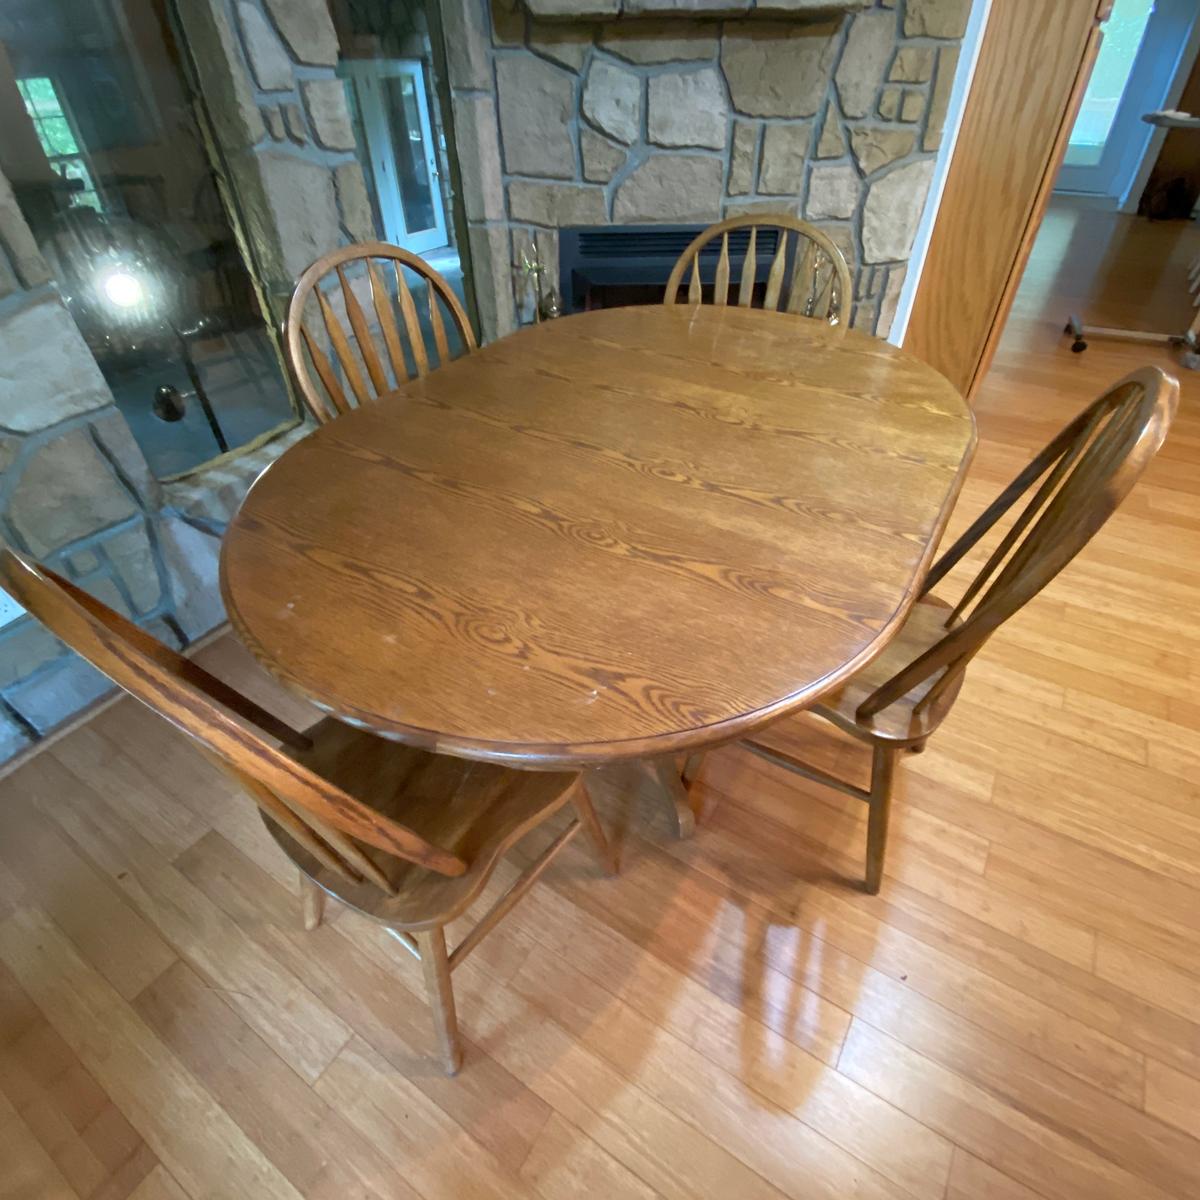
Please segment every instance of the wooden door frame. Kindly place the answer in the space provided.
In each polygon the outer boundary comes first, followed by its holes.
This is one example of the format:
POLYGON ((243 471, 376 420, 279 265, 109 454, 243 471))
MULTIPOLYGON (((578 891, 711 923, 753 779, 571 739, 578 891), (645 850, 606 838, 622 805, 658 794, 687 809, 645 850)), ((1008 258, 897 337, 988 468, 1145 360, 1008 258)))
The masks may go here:
POLYGON ((939 370, 971 400, 989 367, 1046 208, 1101 41, 1100 24, 1110 13, 1113 0, 1053 0, 1054 27, 1061 35, 1057 42, 1047 36, 1029 45, 1031 15, 1047 0, 993 0, 903 345, 939 370), (1037 78, 1040 95, 1037 108, 1029 108, 1030 89, 1004 86, 1015 75, 1014 61, 1037 78))

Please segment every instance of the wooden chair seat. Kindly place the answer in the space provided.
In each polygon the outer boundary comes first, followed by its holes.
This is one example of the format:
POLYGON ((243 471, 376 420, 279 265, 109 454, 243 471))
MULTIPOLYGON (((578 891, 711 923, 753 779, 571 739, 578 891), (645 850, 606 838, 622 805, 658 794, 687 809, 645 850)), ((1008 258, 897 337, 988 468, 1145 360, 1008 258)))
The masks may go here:
POLYGON ((953 606, 936 597, 927 594, 918 600, 893 640, 880 655, 812 710, 846 731, 867 741, 882 740, 900 745, 921 743, 936 729, 949 711, 961 687, 964 676, 959 672, 927 707, 918 708, 920 702, 945 672, 945 668, 920 680, 901 698, 873 716, 859 717, 858 709, 877 689, 939 643, 948 632, 947 620, 953 606))
POLYGON ((579 772, 523 772, 435 755, 380 738, 329 718, 301 733, 55 572, 0 544, 0 586, 42 624, 112 680, 184 733, 243 788, 260 810, 271 834, 299 868, 305 928, 319 926, 327 893, 379 922, 421 962, 445 1069, 453 1075, 462 1061, 451 974, 530 888, 558 853, 581 832, 591 841, 605 871, 615 873, 615 862, 579 772), (503 851, 570 802, 576 815, 450 951, 444 926, 476 900, 503 851))
POLYGON ((439 926, 461 914, 478 896, 501 856, 525 833, 568 802, 578 773, 522 772, 495 765, 437 755, 393 742, 328 718, 306 731, 313 748, 294 755, 303 765, 343 789, 368 808, 402 824, 430 842, 460 856, 469 866, 458 876, 441 875, 361 843, 360 849, 379 866, 395 893, 390 895, 366 880, 356 884, 321 863, 264 812, 262 817, 273 837, 301 871, 332 896, 365 915, 397 929, 424 929, 439 926))

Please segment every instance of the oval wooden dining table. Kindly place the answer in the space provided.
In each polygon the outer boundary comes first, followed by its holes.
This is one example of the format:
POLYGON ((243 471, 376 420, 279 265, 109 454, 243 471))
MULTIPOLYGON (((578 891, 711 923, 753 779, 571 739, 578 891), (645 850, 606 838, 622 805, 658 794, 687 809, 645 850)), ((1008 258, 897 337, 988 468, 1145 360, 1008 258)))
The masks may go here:
POLYGON ((881 340, 784 313, 709 306, 609 308, 525 328, 320 428, 288 450, 256 481, 228 530, 222 552, 222 587, 232 625, 261 663, 282 682, 345 721, 429 750, 539 770, 643 759, 667 792, 684 835, 693 817, 672 758, 681 752, 731 739, 815 701, 884 649, 917 594, 974 450, 974 419, 962 396, 937 372, 881 340))

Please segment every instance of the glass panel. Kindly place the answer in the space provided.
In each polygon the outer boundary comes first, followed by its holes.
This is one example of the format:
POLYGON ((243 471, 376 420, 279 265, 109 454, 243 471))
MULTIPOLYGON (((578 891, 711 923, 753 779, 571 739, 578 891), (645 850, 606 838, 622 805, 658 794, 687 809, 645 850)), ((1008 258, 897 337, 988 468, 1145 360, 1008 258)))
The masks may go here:
POLYGON ((79 149, 65 117, 49 117, 36 122, 42 144, 50 155, 67 154, 77 154, 79 149))
POLYGON ((87 169, 81 158, 60 158, 51 162, 52 168, 61 178, 70 182, 72 189, 68 196, 68 204, 73 207, 88 207, 97 212, 102 212, 102 206, 87 169))
POLYGON ((159 477, 180 474, 296 418, 249 275, 216 188, 214 173, 192 115, 191 100, 162 0, 1 0, 0 13, 0 163, 29 225, 53 269, 59 289, 146 456, 159 477))
POLYGON ((19 88, 29 111, 35 115, 46 116, 59 115, 62 110, 51 79, 47 77, 19 80, 19 88))
POLYGON ((1110 17, 1103 27, 1104 35, 1098 57, 1069 140, 1065 161, 1068 166, 1095 166, 1100 161, 1135 59, 1154 8, 1154 0, 1116 0, 1110 17))
POLYGON ((423 136, 416 90, 416 81, 411 72, 384 77, 385 98, 391 130, 405 223, 408 232, 413 233, 432 228, 436 223, 429 168, 429 149, 423 136))

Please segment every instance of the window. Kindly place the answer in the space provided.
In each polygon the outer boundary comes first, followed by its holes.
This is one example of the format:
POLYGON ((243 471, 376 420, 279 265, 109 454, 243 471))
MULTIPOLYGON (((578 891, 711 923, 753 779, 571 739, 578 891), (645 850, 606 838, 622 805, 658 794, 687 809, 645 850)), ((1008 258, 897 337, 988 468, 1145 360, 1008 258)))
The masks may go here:
POLYGON ((17 80, 17 86, 42 148, 52 169, 65 180, 72 181, 76 187, 70 194, 69 204, 75 207, 89 207, 98 212, 104 211, 72 122, 64 107, 59 93, 50 77, 40 76, 17 80))

